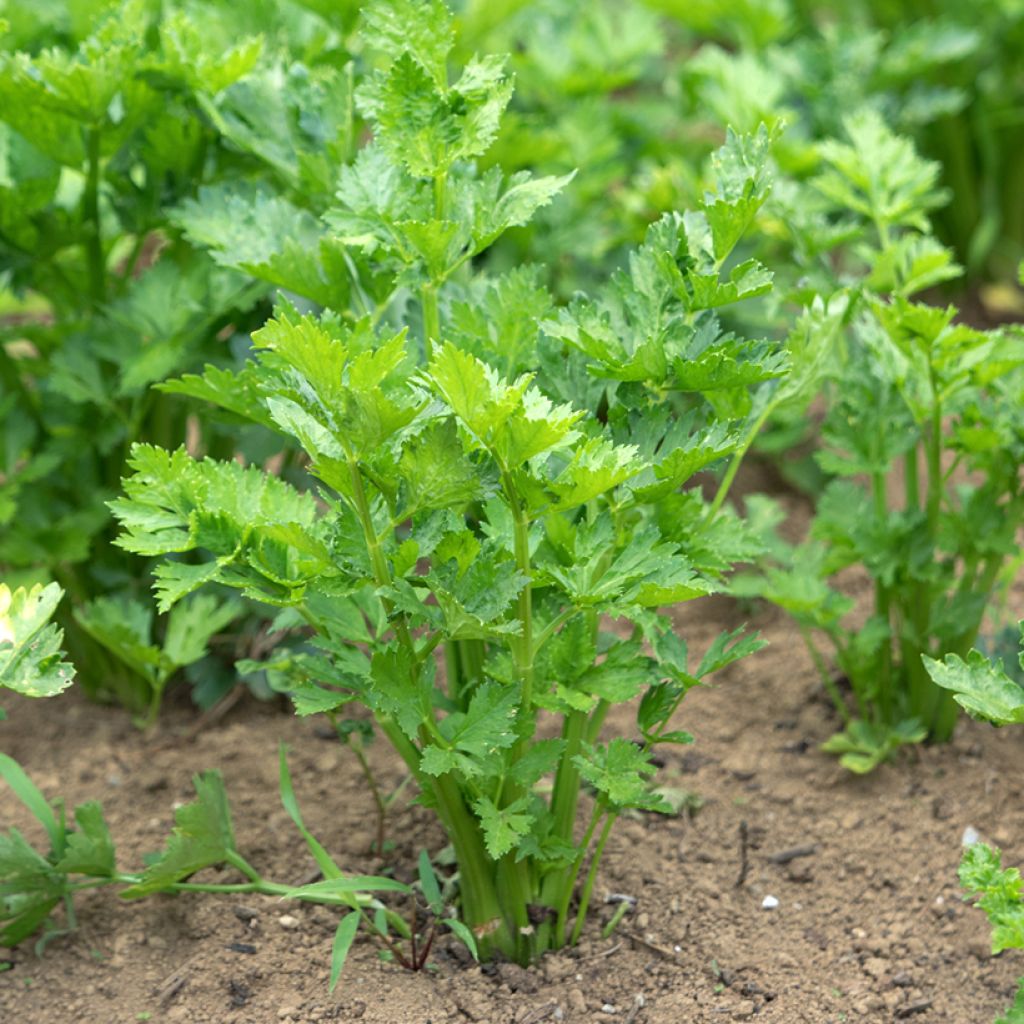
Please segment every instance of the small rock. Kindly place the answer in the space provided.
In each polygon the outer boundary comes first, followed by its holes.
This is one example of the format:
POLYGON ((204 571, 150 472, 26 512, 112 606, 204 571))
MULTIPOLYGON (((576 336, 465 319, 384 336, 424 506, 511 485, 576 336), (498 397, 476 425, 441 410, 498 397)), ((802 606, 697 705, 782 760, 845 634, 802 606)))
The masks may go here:
POLYGON ((779 905, 779 899, 772 895, 766 895, 763 899, 761 904, 763 909, 770 910, 776 909, 779 905))
POLYGON ((650 924, 650 916, 645 912, 641 912, 636 919, 636 924, 639 929, 646 930, 650 924))
POLYGON ((258 916, 258 911, 251 907, 244 905, 235 905, 232 909, 235 916, 240 920, 247 923, 255 920, 258 916))
POLYGON ((979 832, 975 827, 968 825, 964 830, 961 839, 961 845, 966 848, 974 845, 979 842, 981 837, 979 832))
POLYGON ((853 1006, 854 1011, 860 1015, 865 1016, 879 1010, 884 1008, 885 1004, 883 1000, 877 995, 870 995, 856 1002, 853 1006))
POLYGON ((582 992, 579 988, 573 988, 568 992, 567 1001, 570 1009, 577 1013, 585 1013, 587 1009, 586 1000, 582 992))
POLYGON ((889 964, 886 960, 876 957, 872 957, 865 960, 863 967, 864 971, 873 978, 878 980, 885 976, 888 971, 889 964))
POLYGON ((300 926, 300 921, 295 917, 289 914, 285 914, 278 917, 278 922, 282 928, 289 930, 297 930, 300 926))
POLYGON ((755 1013, 757 1009, 757 1004, 752 1000, 745 1000, 737 1005, 733 1011, 732 1016, 734 1020, 743 1020, 751 1018, 755 1013))
POLYGON ((290 1020, 298 1016, 299 1010, 297 1007, 287 1006, 279 1009, 277 1015, 279 1020, 290 1020))

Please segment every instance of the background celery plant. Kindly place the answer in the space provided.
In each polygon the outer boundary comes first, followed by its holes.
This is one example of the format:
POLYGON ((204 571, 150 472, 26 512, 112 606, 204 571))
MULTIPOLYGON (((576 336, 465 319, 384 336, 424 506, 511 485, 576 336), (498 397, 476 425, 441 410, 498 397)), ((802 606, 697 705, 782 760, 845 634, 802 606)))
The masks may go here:
POLYGON ((847 306, 843 341, 828 364, 825 392, 828 403, 816 461, 831 480, 818 497, 809 541, 795 548, 775 539, 760 579, 742 578, 733 585, 736 594, 758 593, 793 612, 845 726, 825 746, 854 771, 869 771, 905 743, 948 739, 956 722, 956 703, 929 679, 921 655, 965 654, 975 641, 1001 572, 1013 563, 1024 505, 1019 466, 1024 453, 1024 355, 1019 328, 980 332, 957 320, 957 310, 913 301, 912 295, 960 274, 951 254, 928 233, 927 211, 945 198, 937 188, 939 166, 918 157, 909 141, 892 133, 876 114, 865 110, 846 119, 846 138, 820 144, 824 168, 803 193, 810 216, 793 230, 805 251, 820 253, 810 271, 847 306), (855 602, 835 587, 829 577, 854 564, 864 567, 871 579, 875 601, 866 622, 852 613, 855 602), (851 686, 852 707, 832 679, 833 669, 817 648, 813 630, 821 630, 834 646, 839 672, 851 686), (843 259, 828 266, 832 246, 823 243, 839 221, 849 244, 843 259))

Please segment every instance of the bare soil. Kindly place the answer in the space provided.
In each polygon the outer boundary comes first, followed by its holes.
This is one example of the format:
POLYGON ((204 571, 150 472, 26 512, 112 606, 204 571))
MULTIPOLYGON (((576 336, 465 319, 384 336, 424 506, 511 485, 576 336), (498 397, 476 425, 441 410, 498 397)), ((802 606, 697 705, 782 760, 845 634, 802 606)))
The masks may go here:
MULTIPOLYGON (((640 816, 620 822, 609 844, 597 892, 636 897, 636 908, 607 940, 595 918, 578 949, 548 956, 534 969, 469 964, 451 939, 439 942, 431 971, 414 974, 380 960, 375 946, 360 937, 334 995, 326 988, 335 916, 330 910, 259 897, 187 896, 122 904, 111 890, 89 894, 80 901, 78 934, 53 942, 39 959, 28 944, 2 955, 13 966, 0 975, 0 1020, 6 1024, 131 1024, 141 1020, 221 1024, 357 1021, 373 1024, 541 1024, 676 1024, 746 1020, 777 1024, 909 1020, 918 1024, 986 1024, 1009 1003, 1024 962, 1019 952, 991 958, 984 915, 962 903, 956 876, 964 829, 970 825, 1019 863, 1024 835, 1024 734, 964 720, 949 746, 917 749, 866 778, 852 777, 816 748, 837 726, 805 651, 783 615, 762 607, 752 617, 772 646, 727 671, 716 687, 692 692, 678 717, 697 738, 695 746, 665 755, 664 782, 699 795, 705 804, 693 817, 640 816)), ((323 737, 314 720, 297 720, 276 707, 244 700, 215 725, 188 739, 194 715, 184 704, 169 706, 157 736, 142 736, 121 712, 90 705, 73 693, 55 702, 4 699, 10 718, 0 725, 0 747, 19 759, 48 796, 75 802, 101 798, 125 868, 137 871, 143 854, 162 847, 176 803, 190 799, 193 771, 218 767, 228 783, 240 849, 268 877, 291 884, 309 880, 314 866, 276 796, 277 746, 288 742, 296 790, 310 826, 343 865, 355 872, 379 871, 382 863, 368 852, 374 832, 373 803, 349 753, 323 737)), ((445 839, 425 810, 403 801, 387 822, 397 875, 409 870, 420 850, 440 851, 445 839)), ((723 598, 683 607, 677 623, 694 651, 700 651, 720 629, 740 624, 738 607, 723 598)), ((39 836, 8 791, 0 795, 0 823, 39 836)), ((371 758, 385 786, 401 781, 399 765, 380 741, 371 758)), ((608 730, 630 729, 625 708, 608 730)))

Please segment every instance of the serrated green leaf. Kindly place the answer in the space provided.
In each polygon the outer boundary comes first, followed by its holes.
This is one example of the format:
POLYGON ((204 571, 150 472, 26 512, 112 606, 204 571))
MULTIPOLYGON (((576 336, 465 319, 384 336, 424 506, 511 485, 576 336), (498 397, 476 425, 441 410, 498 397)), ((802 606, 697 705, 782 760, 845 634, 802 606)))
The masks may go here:
POLYGON ((103 878, 113 877, 116 872, 115 849, 103 813, 101 805, 97 802, 89 802, 75 807, 74 815, 78 828, 68 833, 66 852, 55 865, 58 871, 68 874, 75 873, 103 878))
POLYGON ((646 779, 656 771, 647 754, 638 746, 623 738, 614 738, 605 746, 586 746, 583 754, 575 756, 574 760, 583 778, 592 784, 606 801, 614 808, 619 809, 627 807, 650 808, 653 803, 648 793, 646 779))
POLYGON ((186 879, 204 868, 223 863, 236 848, 228 802, 222 779, 218 771, 196 774, 193 779, 197 794, 197 800, 179 808, 175 814, 175 827, 162 854, 145 869, 139 882, 124 890, 120 895, 126 899, 137 899, 165 890, 175 883, 186 879))
POLYGON ((28 590, 21 588, 12 591, 4 584, 0 584, 0 685, 28 696, 42 697, 55 695, 70 686, 74 679, 74 667, 65 660, 61 646, 64 631, 49 622, 64 593, 57 584, 37 585, 28 590))
POLYGON ((953 692, 954 699, 972 715, 999 724, 1024 723, 1024 689, 1010 678, 1001 667, 994 665, 976 650, 972 650, 965 661, 955 654, 947 654, 944 663, 923 655, 922 660, 929 675, 936 684, 953 692))
POLYGON ((502 808, 497 807, 491 799, 482 795, 473 803, 473 808, 480 821, 488 854, 496 861, 516 847, 523 836, 529 832, 534 820, 533 815, 528 812, 529 798, 523 797, 502 808))

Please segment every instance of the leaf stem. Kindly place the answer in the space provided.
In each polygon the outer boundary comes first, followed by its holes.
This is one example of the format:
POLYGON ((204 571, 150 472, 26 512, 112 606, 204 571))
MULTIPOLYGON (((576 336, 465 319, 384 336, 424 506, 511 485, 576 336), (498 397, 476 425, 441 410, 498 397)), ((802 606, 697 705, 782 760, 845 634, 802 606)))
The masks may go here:
POLYGON ((606 817, 597 845, 591 859, 590 867, 581 897, 571 938, 570 944, 575 945, 579 940, 589 907, 590 901, 602 855, 607 841, 618 816, 618 812, 610 812, 606 817))
POLYGON ((585 833, 578 849, 577 856, 567 877, 563 880, 557 912, 556 927, 553 944, 553 948, 559 949, 565 944, 569 906, 578 877, 598 823, 605 810, 604 804, 598 800, 594 807, 585 833))
POLYGON ((754 422, 746 437, 734 453, 707 513, 708 520, 712 519, 720 510, 729 492, 744 458, 768 418, 774 410, 775 402, 768 401, 763 409, 754 422))

